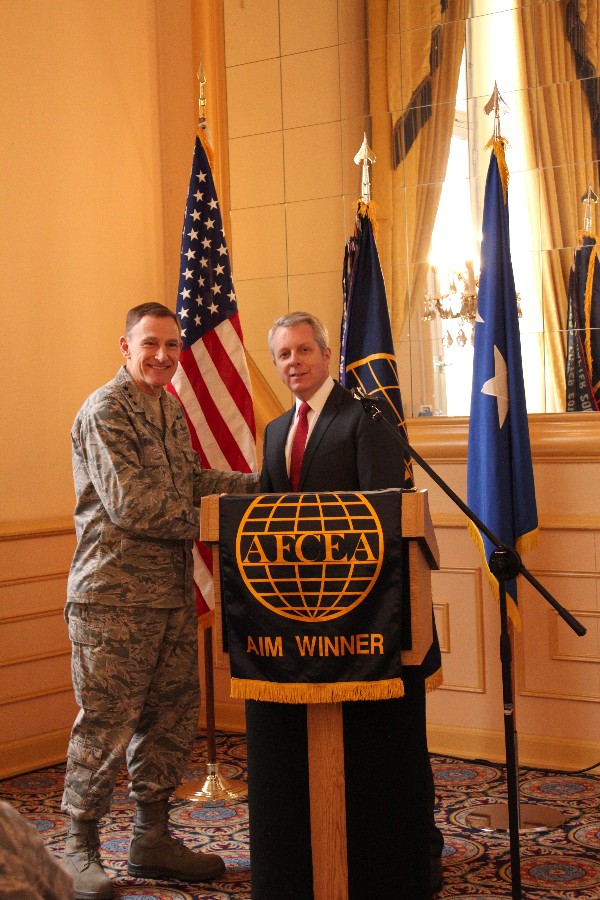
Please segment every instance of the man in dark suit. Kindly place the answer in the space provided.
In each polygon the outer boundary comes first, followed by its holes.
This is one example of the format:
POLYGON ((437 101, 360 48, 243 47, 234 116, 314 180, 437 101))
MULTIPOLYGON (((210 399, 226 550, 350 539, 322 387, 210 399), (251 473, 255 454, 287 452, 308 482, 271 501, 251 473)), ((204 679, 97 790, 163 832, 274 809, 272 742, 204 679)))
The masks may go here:
MULTIPOLYGON (((431 878, 430 849, 438 868, 443 840, 433 822, 433 784, 426 740, 424 676, 418 667, 404 667, 405 697, 395 700, 343 703, 349 891, 350 900, 427 900, 438 886, 439 870, 431 878)), ((404 460, 402 447, 382 423, 373 421, 353 395, 329 376, 330 351, 326 327, 309 313, 296 312, 276 320, 269 334, 269 345, 279 376, 297 398, 293 408, 266 426, 260 491, 283 493, 294 491, 365 491, 404 487, 404 460), (299 426, 308 431, 300 471, 294 462, 294 436, 299 426), (301 403, 308 403, 307 426, 298 425, 301 403)), ((312 890, 306 720, 306 706, 249 701, 246 705, 253 899, 270 900, 284 896, 294 900, 312 900, 312 890), (252 857, 252 845, 262 848, 252 857)))

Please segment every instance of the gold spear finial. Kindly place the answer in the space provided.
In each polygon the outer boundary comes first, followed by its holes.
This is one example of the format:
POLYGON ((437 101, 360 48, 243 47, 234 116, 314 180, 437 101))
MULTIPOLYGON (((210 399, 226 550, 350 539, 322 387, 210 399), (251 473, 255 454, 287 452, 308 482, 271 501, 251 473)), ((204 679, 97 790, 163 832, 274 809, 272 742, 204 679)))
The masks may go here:
POLYGON ((377 158, 367 143, 366 133, 364 133, 363 141, 361 147, 354 158, 354 162, 358 165, 362 164, 361 199, 366 206, 370 203, 370 188, 369 163, 373 164, 377 158))
POLYGON ((592 203, 595 204, 598 202, 598 197, 593 190, 590 182, 588 185, 587 191, 581 196, 581 201, 584 205, 584 223, 583 230, 590 233, 592 229, 592 203))
POLYGON ((497 140, 501 137, 500 122, 500 105, 502 105, 502 112, 508 112, 508 107, 499 92, 497 82, 495 82, 493 92, 484 108, 485 113, 489 115, 492 110, 494 111, 494 130, 493 139, 497 140))

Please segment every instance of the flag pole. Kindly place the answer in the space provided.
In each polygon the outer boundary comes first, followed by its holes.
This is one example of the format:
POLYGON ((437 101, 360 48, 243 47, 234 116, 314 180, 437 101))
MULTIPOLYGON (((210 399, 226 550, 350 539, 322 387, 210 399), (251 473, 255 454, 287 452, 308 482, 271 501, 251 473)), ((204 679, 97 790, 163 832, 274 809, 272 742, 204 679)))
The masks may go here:
MULTIPOLYGON (((203 632, 204 688, 206 719, 206 763, 204 776, 199 779, 181 783, 174 793, 176 798, 209 805, 217 801, 239 801, 247 798, 247 784, 243 781, 226 779, 221 775, 217 759, 214 688, 213 629, 214 613, 204 623, 199 619, 198 628, 203 632)), ((198 130, 208 130, 206 115, 207 102, 205 93, 206 75, 202 60, 200 60, 197 72, 199 84, 198 115, 198 130)), ((214 567, 214 589, 216 594, 219 582, 217 558, 214 567)))
MULTIPOLYGON (((524 421, 527 448, 529 444, 525 403, 519 404, 518 397, 524 397, 524 385, 517 374, 520 358, 520 341, 516 316, 511 311, 516 300, 516 293, 511 300, 504 295, 504 288, 493 288, 501 283, 497 272, 493 271, 492 259, 499 260, 503 241, 501 235, 505 232, 504 251, 508 257, 506 282, 507 290, 515 293, 509 247, 507 194, 508 172, 504 156, 504 142, 500 127, 500 106, 506 107, 495 82, 493 93, 485 107, 485 113, 494 113, 493 136, 488 145, 493 145, 494 166, 500 181, 503 198, 499 198, 500 206, 506 209, 505 224, 494 237, 493 223, 488 220, 489 274, 483 291, 483 249, 479 295, 478 328, 486 329, 487 338, 482 331, 479 361, 487 359, 486 352, 493 345, 495 359, 497 351, 513 386, 505 397, 506 407, 501 414, 500 392, 496 384, 496 371, 493 379, 480 383, 486 369, 483 364, 474 368, 469 447, 469 463, 473 465, 474 478, 468 476, 469 496, 473 496, 474 505, 480 508, 483 496, 487 496, 487 507, 497 530, 502 527, 506 535, 507 513, 493 512, 504 508, 483 472, 490 463, 487 451, 482 455, 477 448, 483 445, 477 436, 482 428, 489 428, 492 420, 484 418, 484 408, 479 399, 482 394, 498 397, 497 415, 502 416, 496 438, 500 445, 503 423, 509 409, 516 403, 513 421, 509 416, 507 425, 510 435, 519 433, 519 417, 524 421), (475 369, 479 378, 475 389, 475 369), (490 344, 490 334, 495 337, 490 344), (495 318, 500 310, 500 319, 495 318)), ((497 549, 490 554, 488 567, 492 577, 492 588, 498 596, 501 620, 500 655, 502 671, 507 777, 508 804, 482 805, 470 808, 465 819, 466 824, 486 830, 509 830, 511 838, 512 870, 518 863, 518 831, 544 830, 564 824, 567 817, 562 811, 540 804, 520 803, 518 755, 518 738, 516 729, 511 626, 507 619, 507 602, 515 603, 508 586, 520 574, 527 576, 526 571, 501 556, 497 549)), ((517 522, 519 508, 525 509, 531 501, 535 511, 535 498, 533 486, 533 472, 531 468, 531 480, 526 478, 523 487, 524 497, 511 506, 517 522)), ((515 531, 515 547, 520 538, 526 538, 534 526, 532 517, 528 515, 521 520, 521 527, 515 531)), ((485 561, 486 549, 482 536, 487 533, 468 528, 485 561)), ((521 467, 528 454, 514 448, 511 437, 510 452, 521 467)), ((578 635, 585 633, 578 630, 576 620, 570 621, 562 616, 578 635)), ((484 233, 486 228, 487 183, 484 206, 484 233)), ((538 585, 534 584, 539 593, 548 598, 538 585)), ((535 530, 537 530, 537 514, 535 514, 535 530)), ((513 880, 518 880, 519 876, 516 872, 513 880)), ((476 356, 478 351, 476 330, 476 356)), ((524 466, 519 474, 526 472, 524 466)), ((490 198, 493 202, 493 190, 490 198)))

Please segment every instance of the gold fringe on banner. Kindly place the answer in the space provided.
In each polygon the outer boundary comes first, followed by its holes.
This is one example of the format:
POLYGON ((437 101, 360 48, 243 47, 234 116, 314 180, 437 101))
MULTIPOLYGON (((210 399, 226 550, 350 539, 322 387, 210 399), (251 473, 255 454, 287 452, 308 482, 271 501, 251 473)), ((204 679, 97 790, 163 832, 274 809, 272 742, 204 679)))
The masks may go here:
POLYGON ((404 685, 401 678, 370 682, 306 683, 288 683, 257 681, 249 679, 231 678, 231 698, 295 704, 308 703, 328 703, 366 700, 370 701, 392 699, 404 696, 404 685))

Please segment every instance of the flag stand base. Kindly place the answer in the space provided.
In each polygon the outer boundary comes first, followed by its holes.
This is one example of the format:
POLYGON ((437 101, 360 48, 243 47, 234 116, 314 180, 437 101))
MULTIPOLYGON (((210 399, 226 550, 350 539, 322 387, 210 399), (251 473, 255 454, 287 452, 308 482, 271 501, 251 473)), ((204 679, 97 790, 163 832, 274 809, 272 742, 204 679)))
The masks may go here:
POLYGON ((228 801, 241 801, 247 799, 247 784, 242 781, 229 780, 220 775, 218 763, 207 763, 205 778, 181 784, 174 793, 174 797, 200 803, 208 803, 228 801))
POLYGON ((245 782, 226 779, 219 772, 219 767, 217 763, 207 763, 205 778, 181 784, 174 793, 174 797, 200 803, 210 803, 220 801, 239 801, 247 799, 247 786, 245 782))
MULTIPOLYGON (((564 825, 570 817, 560 810, 540 804, 519 804, 519 831, 528 832, 542 832, 564 825)), ((467 827, 485 832, 500 831, 509 831, 509 815, 508 804, 504 803, 480 804, 470 808, 464 818, 464 823, 467 827)))

